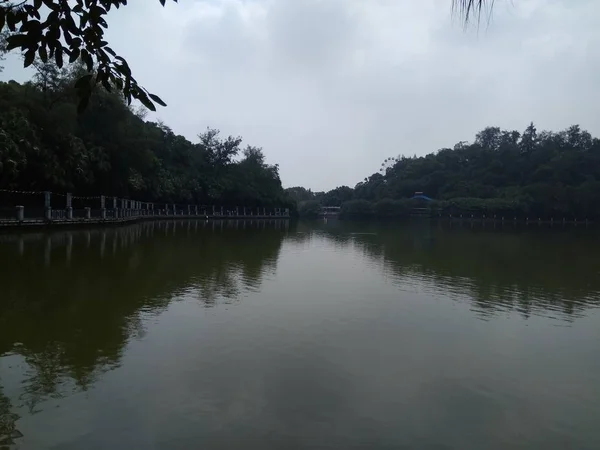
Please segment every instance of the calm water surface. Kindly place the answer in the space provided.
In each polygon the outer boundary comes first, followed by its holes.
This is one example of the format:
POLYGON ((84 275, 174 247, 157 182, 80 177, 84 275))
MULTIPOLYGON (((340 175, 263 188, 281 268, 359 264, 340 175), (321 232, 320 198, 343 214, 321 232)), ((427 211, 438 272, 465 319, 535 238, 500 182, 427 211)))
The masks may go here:
POLYGON ((39 449, 506 449, 600 449, 600 232, 591 230, 454 226, 417 222, 381 225, 353 224, 332 221, 313 224, 168 222, 146 223, 120 228, 0 235, 0 448, 39 449))

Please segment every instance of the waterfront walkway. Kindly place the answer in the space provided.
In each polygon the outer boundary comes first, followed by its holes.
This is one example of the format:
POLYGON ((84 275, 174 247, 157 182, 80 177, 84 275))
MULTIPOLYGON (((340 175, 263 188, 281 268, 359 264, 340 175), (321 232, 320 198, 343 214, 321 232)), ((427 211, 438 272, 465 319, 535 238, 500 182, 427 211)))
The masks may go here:
POLYGON ((4 195, 4 206, 0 206, 0 228, 15 227, 29 227, 102 224, 121 224, 145 220, 182 219, 224 220, 289 219, 290 213, 288 208, 205 206, 207 205, 187 205, 146 202, 102 196, 92 197, 80 197, 69 194, 56 194, 44 192, 1 191, 4 195), (62 202, 61 208, 54 207, 62 202), (8 202, 6 194, 10 194, 8 202))

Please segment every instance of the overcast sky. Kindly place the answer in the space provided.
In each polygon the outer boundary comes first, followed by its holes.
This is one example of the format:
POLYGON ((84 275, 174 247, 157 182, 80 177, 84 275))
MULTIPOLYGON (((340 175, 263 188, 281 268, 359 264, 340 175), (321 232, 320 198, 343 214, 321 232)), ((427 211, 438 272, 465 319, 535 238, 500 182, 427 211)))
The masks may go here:
MULTIPOLYGON (((424 154, 473 138, 476 132, 489 125, 522 130, 532 121, 541 129, 560 130, 576 122, 596 136, 600 135, 600 2, 596 0, 497 0, 491 21, 464 31, 460 18, 451 16, 451 0, 186 0, 161 7, 158 0, 130 0, 128 6, 110 13, 107 37, 113 48, 128 60, 138 81, 169 104, 148 118, 161 118, 175 131, 193 140, 208 126, 220 129, 223 135, 241 135, 246 143, 262 147, 269 163, 278 163, 284 187, 300 185, 318 190, 354 184, 378 170, 382 161, 388 156, 424 154)), ((22 80, 26 76, 12 57, 0 77, 22 80)))

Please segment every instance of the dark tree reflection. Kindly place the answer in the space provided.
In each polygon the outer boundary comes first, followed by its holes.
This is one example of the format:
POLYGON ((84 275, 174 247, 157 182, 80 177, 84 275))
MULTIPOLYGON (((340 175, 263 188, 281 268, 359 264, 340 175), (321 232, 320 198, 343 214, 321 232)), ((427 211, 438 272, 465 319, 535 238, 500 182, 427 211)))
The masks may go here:
MULTIPOLYGON (((325 236, 337 245, 352 245, 366 256, 383 263, 384 269, 394 274, 397 283, 423 282, 436 291, 471 302, 473 311, 481 318, 488 318, 507 311, 516 311, 524 317, 540 314, 568 321, 599 305, 600 281, 597 254, 599 249, 594 230, 572 228, 506 225, 500 226, 465 223, 461 225, 425 220, 413 220, 404 223, 398 222, 384 224, 336 222, 335 226, 319 222, 310 225, 314 233, 325 236)), ((298 237, 311 235, 301 233, 309 230, 300 226, 298 237)))
POLYGON ((86 389, 94 383, 99 373, 117 366, 128 340, 144 336, 144 317, 160 313, 173 301, 191 294, 207 307, 222 301, 234 302, 245 290, 258 288, 264 273, 274 271, 287 225, 284 221, 242 223, 236 222, 180 222, 146 223, 120 228, 0 236, 0 283, 2 290, 0 301, 0 355, 14 353, 23 357, 29 369, 25 375, 23 402, 33 413, 39 401, 75 389, 86 389))

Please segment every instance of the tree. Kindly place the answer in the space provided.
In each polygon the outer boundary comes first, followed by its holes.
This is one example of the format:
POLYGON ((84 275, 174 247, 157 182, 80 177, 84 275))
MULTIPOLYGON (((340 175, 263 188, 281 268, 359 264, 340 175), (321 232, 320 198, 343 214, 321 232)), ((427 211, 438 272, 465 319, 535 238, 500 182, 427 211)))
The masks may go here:
POLYGON ((28 83, 0 82, 0 189, 35 191, 75 192, 79 195, 104 195, 166 203, 293 208, 294 203, 284 192, 276 165, 269 165, 261 148, 249 146, 242 150, 242 138, 232 136, 221 137, 218 130, 208 128, 193 142, 175 133, 164 123, 146 122, 119 94, 99 88, 92 93, 93 100, 84 115, 77 115, 77 95, 71 83, 86 69, 75 65, 61 69, 51 62, 35 62, 37 72, 28 83))
MULTIPOLYGON (((503 130, 497 127, 488 127, 476 134, 473 144, 463 141, 450 148, 445 148, 421 157, 398 156, 386 169, 384 174, 378 172, 366 178, 352 189, 341 187, 327 192, 314 194, 314 199, 324 206, 341 203, 343 215, 349 216, 401 217, 416 207, 452 214, 496 215, 510 217, 559 218, 563 217, 588 218, 600 218, 600 140, 575 124, 562 132, 537 131, 533 122, 521 133, 515 130, 503 130), (418 190, 436 200, 425 205, 406 203, 418 190)), ((294 188, 294 193, 303 192, 301 188, 294 188)))
MULTIPOLYGON (((150 110, 156 110, 155 103, 166 106, 162 100, 142 87, 133 76, 127 61, 116 53, 104 39, 104 31, 108 26, 105 17, 111 9, 127 5, 127 0, 24 0, 20 1, 0 0, 0 31, 4 30, 5 25, 10 33, 6 39, 6 50, 20 49, 24 54, 24 66, 29 67, 38 57, 43 64, 53 60, 58 68, 62 68, 66 59, 70 63, 81 60, 88 72, 75 83, 79 96, 79 111, 83 110, 88 104, 94 85, 101 84, 109 91, 115 89, 123 94, 129 105, 134 98, 138 100, 150 110)), ((165 6, 166 0, 159 0, 161 5, 165 6)))
MULTIPOLYGON (((6 43, 7 33, 1 30, 3 29, 0 26, 0 62, 1 64, 1 62, 5 60, 5 55, 7 51, 7 41, 6 43)), ((2 73, 4 67, 0 64, 0 73, 2 73)))

